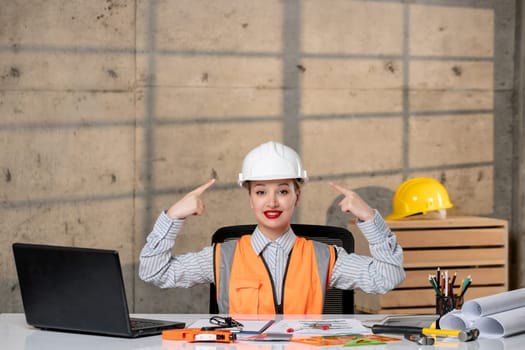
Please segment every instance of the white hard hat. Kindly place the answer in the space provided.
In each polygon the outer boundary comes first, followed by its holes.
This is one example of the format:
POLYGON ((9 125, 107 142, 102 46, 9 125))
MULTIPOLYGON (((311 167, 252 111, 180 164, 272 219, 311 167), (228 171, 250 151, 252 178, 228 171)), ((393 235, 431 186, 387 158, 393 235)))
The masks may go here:
POLYGON ((299 155, 291 148, 278 142, 271 141, 260 145, 253 149, 245 156, 242 167, 242 171, 239 175, 238 183, 242 186, 245 181, 260 180, 293 179, 298 179, 307 180, 307 173, 304 169, 299 155))

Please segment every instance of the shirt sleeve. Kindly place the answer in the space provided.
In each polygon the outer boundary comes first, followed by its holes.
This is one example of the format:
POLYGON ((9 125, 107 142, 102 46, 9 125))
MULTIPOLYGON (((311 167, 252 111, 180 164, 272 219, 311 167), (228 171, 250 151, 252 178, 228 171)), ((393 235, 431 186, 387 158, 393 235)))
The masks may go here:
POLYGON ((405 272, 403 268, 403 252, 394 235, 377 210, 375 210, 375 214, 373 218, 367 221, 358 221, 357 225, 369 243, 371 256, 364 256, 353 253, 348 253, 341 247, 336 247, 337 251, 337 259, 330 280, 330 286, 342 289, 360 289, 367 293, 376 294, 383 294, 393 289, 405 279, 405 272))
POLYGON ((151 233, 147 236, 146 243, 141 251, 139 261, 139 277, 143 280, 154 284, 162 288, 171 288, 175 287, 186 288, 203 283, 211 283, 214 281, 213 270, 213 247, 209 246, 204 248, 198 252, 182 254, 183 255, 172 256, 172 247, 174 246, 177 235, 183 226, 184 220, 174 220, 167 216, 163 211, 158 218, 151 233))

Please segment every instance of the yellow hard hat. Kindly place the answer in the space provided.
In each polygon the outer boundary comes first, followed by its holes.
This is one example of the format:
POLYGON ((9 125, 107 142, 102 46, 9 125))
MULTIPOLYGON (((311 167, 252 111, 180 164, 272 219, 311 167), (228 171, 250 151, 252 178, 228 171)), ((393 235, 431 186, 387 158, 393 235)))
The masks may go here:
POLYGON ((402 218, 417 214, 425 214, 430 211, 445 209, 453 207, 447 191, 443 185, 435 179, 423 177, 408 179, 399 186, 394 195, 392 205, 392 213, 385 218, 387 220, 393 220, 402 218))

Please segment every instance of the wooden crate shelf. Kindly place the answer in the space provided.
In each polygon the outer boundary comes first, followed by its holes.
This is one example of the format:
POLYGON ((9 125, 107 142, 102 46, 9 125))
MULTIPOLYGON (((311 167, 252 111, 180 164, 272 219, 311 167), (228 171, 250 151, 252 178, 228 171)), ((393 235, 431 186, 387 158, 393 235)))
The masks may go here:
MULTIPOLYGON (((396 235, 399 243, 404 248, 404 266, 406 273, 406 280, 392 291, 384 295, 373 295, 364 293, 358 290, 355 291, 355 312, 376 313, 409 314, 435 313, 435 294, 428 282, 428 274, 435 274, 437 266, 451 274, 457 272, 457 282, 468 275, 472 275, 472 284, 465 296, 466 300, 508 291, 508 226, 505 220, 481 217, 468 217, 450 217, 446 219, 413 219, 386 221, 396 235)), ((369 255, 368 243, 354 223, 350 222, 349 229, 355 235, 355 253, 369 255)))

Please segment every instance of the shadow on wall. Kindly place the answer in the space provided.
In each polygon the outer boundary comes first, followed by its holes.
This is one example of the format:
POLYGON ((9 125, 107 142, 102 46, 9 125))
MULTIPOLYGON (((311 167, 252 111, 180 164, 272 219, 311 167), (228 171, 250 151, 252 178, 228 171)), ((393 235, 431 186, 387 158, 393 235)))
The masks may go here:
MULTIPOLYGON (((373 208, 377 209, 383 217, 391 213, 392 207, 392 200, 395 192, 387 188, 371 186, 369 187, 365 187, 354 189, 355 192, 360 196, 373 208)), ((327 216, 326 225, 348 228, 348 214, 341 212, 339 205, 340 201, 344 198, 344 194, 336 197, 330 206, 327 211, 327 216)))

